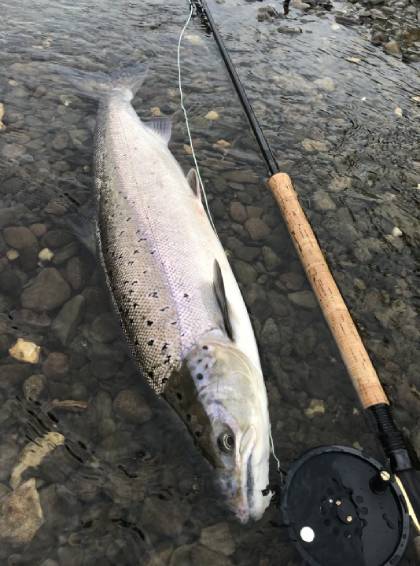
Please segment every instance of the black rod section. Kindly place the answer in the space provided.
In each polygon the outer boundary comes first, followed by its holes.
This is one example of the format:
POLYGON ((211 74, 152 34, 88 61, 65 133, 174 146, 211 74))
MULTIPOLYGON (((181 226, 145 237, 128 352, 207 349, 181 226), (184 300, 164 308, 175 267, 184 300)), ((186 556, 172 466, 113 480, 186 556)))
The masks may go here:
POLYGON ((192 0, 196 8, 197 12, 204 20, 204 22, 213 34, 232 81, 250 125, 265 161, 270 174, 273 175, 279 172, 279 167, 275 158, 256 117, 247 95, 228 52, 221 37, 205 0, 192 0))

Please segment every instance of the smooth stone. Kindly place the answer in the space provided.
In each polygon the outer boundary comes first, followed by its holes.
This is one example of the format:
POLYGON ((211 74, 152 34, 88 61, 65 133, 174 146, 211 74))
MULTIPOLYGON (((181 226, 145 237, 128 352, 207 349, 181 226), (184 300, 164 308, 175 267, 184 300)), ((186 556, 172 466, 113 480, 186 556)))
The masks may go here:
POLYGON ((74 290, 78 291, 82 288, 85 283, 86 275, 86 270, 84 265, 82 261, 79 257, 75 256, 69 259, 66 265, 65 274, 67 280, 71 286, 74 290))
POLYGON ((57 248, 62 247, 74 241, 74 236, 69 232, 65 230, 58 229, 54 229, 47 232, 42 239, 42 244, 46 247, 54 249, 57 248))
POLYGON ((317 307, 317 302, 313 293, 307 289, 303 291, 299 291, 288 294, 289 300, 294 304, 300 307, 308 309, 313 309, 317 307))
POLYGON ((204 546, 216 552, 218 552, 226 556, 229 556, 235 552, 235 543, 229 527, 228 523, 222 522, 205 528, 202 530, 199 542, 204 546))
POLYGON ((31 231, 27 228, 22 226, 18 227, 11 226, 4 229, 3 234, 5 241, 9 246, 18 250, 25 248, 33 247, 37 247, 38 245, 37 239, 31 231))
POLYGON ((220 114, 216 111, 210 111, 206 114, 205 118, 210 121, 215 121, 219 120, 220 116, 220 114))
POLYGON ((54 253, 48 248, 44 248, 38 253, 38 257, 41 262, 47 262, 45 263, 51 262, 54 256, 54 253))
POLYGON ((68 244, 62 248, 56 250, 52 261, 54 265, 61 265, 71 258, 76 255, 79 250, 79 243, 75 241, 68 244))
POLYGON ((25 147, 21 145, 20 145, 12 143, 8 144, 4 144, 3 146, 2 153, 3 157, 9 160, 13 161, 18 159, 24 155, 25 151, 25 147))
POLYGON ((230 210, 229 210, 231 218, 236 222, 243 224, 247 219, 247 214, 245 206, 240 202, 238 201, 232 201, 230 205, 230 210))
POLYGON ((36 486, 35 478, 31 478, 0 501, 0 538, 12 544, 19 545, 28 543, 32 540, 44 521, 43 511, 41 507, 39 495, 36 486))
POLYGON ((53 310, 61 305, 70 297, 71 291, 69 285, 63 278, 56 268, 44 268, 39 273, 22 292, 22 307, 40 312, 53 310))
POLYGON ((244 285, 249 285, 253 283, 257 280, 258 274, 253 266, 245 262, 237 259, 234 263, 234 270, 237 277, 240 282, 244 285))
POLYGON ((31 310, 27 309, 22 309, 15 312, 15 319, 16 323, 20 323, 31 326, 37 328, 46 328, 51 325, 51 320, 49 316, 45 312, 41 313, 35 312, 31 310))
POLYGON ((73 338, 77 328, 81 321, 84 313, 83 310, 85 299, 82 295, 76 295, 64 304, 52 324, 51 328, 64 346, 73 338))
POLYGON ((38 247, 31 248, 25 248, 20 251, 20 264, 23 270, 27 272, 31 271, 36 269, 38 265, 38 247))
POLYGON ((284 273, 278 276, 278 280, 287 290, 292 291, 296 291, 300 290, 304 282, 304 277, 300 273, 292 272, 284 273))
POLYGON ((325 141, 317 140, 306 138, 301 142, 305 150, 311 152, 319 151, 320 152, 327 152, 329 149, 329 143, 325 141))
POLYGON ((265 266, 268 271, 274 271, 281 265, 282 261, 278 255, 268 246, 263 246, 262 251, 263 259, 265 266))
POLYGON ((25 399, 30 400, 37 400, 46 387, 47 382, 45 376, 42 374, 34 374, 26 379, 23 385, 23 390, 25 399))
POLYGON ((20 219, 22 213, 21 208, 16 206, 17 207, 0 208, 0 228, 6 227, 16 223, 20 219))
POLYGON ((328 193, 322 190, 317 190, 314 194, 312 198, 315 210, 324 211, 333 210, 337 207, 334 202, 331 198, 328 193))
POLYGON ((352 178, 347 176, 334 176, 329 185, 329 189, 332 191, 337 192, 350 188, 352 183, 352 178))
POLYGON ((0 291, 1 291, 10 295, 15 296, 19 295, 22 287, 22 282, 18 274, 15 269, 7 268, 0 273, 0 291))
POLYGON ((107 343, 111 342, 121 335, 120 328, 117 322, 116 317, 112 312, 106 312, 101 314, 94 319, 92 323, 90 331, 93 338, 100 342, 107 343))
POLYGON ((245 223, 245 227, 249 234, 252 240, 256 241, 261 240, 269 236, 271 231, 267 225, 262 219, 253 217, 248 219, 245 223))
POLYGON ((142 395, 140 395, 135 389, 126 389, 119 393, 114 400, 113 405, 115 412, 121 417, 135 424, 141 424, 149 421, 152 417, 152 411, 142 395))
POLYGON ((319 87, 319 88, 328 92, 333 92, 335 89, 335 84, 332 78, 326 77, 325 78, 321 78, 314 81, 314 84, 319 87))
POLYGON ((47 227, 45 224, 41 223, 33 223, 29 228, 34 235, 38 238, 40 238, 45 235, 47 231, 47 227))
POLYGON ((67 373, 69 369, 69 360, 67 355, 63 353, 59 352, 51 352, 45 361, 42 366, 42 370, 44 374, 47 378, 54 378, 61 377, 67 373))
POLYGON ((394 40, 391 40, 383 44, 384 51, 388 54, 397 57, 401 57, 401 50, 400 46, 398 42, 394 40))
POLYGON ((264 323, 261 331, 260 338, 261 341, 264 346, 273 347, 277 346, 281 344, 281 336, 277 325, 273 318, 268 318, 264 323))
POLYGON ((378 46, 382 45, 386 40, 385 34, 381 31, 379 30, 375 30, 377 31, 373 31, 371 37, 371 41, 373 45, 378 46))
POLYGON ((56 150, 59 151, 66 149, 69 143, 69 138, 67 133, 65 132, 59 132, 53 139, 51 143, 51 147, 56 150))

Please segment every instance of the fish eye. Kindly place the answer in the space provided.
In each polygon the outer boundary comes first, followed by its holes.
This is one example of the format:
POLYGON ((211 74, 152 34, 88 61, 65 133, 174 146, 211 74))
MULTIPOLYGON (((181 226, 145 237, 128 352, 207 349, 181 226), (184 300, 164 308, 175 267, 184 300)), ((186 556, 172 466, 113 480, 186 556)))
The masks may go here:
POLYGON ((217 440, 218 446, 220 450, 226 453, 228 453, 232 452, 234 448, 234 444, 235 444, 233 435, 227 432, 225 432, 220 435, 219 436, 217 440))

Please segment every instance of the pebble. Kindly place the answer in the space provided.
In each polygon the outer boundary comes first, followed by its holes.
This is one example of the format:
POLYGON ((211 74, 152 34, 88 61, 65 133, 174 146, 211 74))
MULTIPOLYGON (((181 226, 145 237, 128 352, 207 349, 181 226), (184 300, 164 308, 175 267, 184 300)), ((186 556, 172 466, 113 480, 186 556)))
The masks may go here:
POLYGON ((31 478, 0 501, 0 538, 12 544, 16 545, 27 544, 32 540, 36 533, 44 522, 43 512, 41 507, 35 479, 31 478))
POLYGON ((3 145, 2 154, 4 158, 11 161, 18 160, 25 152, 25 147, 17 144, 9 143, 11 144, 5 144, 3 145))
POLYGON ((91 326, 90 332, 92 337, 96 340, 100 342, 107 343, 111 342, 117 338, 120 334, 120 329, 114 314, 110 312, 106 312, 101 314, 94 319, 91 326))
POLYGON ((301 142, 305 150, 311 152, 315 151, 326 152, 328 151, 330 146, 329 146, 328 142, 306 138, 301 142))
POLYGON ((47 227, 45 224, 41 223, 34 223, 36 224, 32 224, 29 228, 34 235, 38 238, 40 238, 45 235, 47 231, 47 227))
POLYGON ((135 389, 126 389, 119 393, 114 400, 113 405, 115 412, 121 417, 135 424, 142 424, 148 421, 152 418, 152 411, 142 395, 140 395, 135 389))
POLYGON ((54 378, 61 377, 67 373, 69 369, 69 360, 67 355, 63 353, 59 352, 51 352, 43 363, 42 368, 43 374, 48 378, 54 378))
POLYGON ((320 88, 321 89, 329 92, 333 92, 335 89, 335 84, 332 78, 326 77, 325 78, 321 78, 314 81, 314 84, 320 88))
POLYGON ((269 236, 271 232, 270 229, 264 221, 260 218, 253 217, 248 219, 245 223, 245 227, 250 236, 253 241, 261 240, 269 236))
POLYGON ((260 336, 261 341, 265 346, 270 347, 275 347, 281 345, 281 336, 277 325, 273 318, 268 318, 265 322, 262 328, 260 336))
POLYGON ((402 108, 398 107, 397 106, 394 110, 394 114, 398 117, 403 117, 403 112, 402 108))
POLYGON ((38 253, 38 257, 40 261, 45 262, 49 262, 53 259, 54 255, 54 251, 53 253, 49 248, 44 248, 38 253))
POLYGON ((14 249, 10 249, 6 252, 6 256, 9 261, 14 261, 19 258, 20 255, 18 251, 14 249))
POLYGON ((267 271, 274 271, 280 266, 282 262, 280 258, 271 248, 267 246, 263 246, 262 250, 263 258, 264 263, 267 271))
POLYGON ((62 344, 65 345, 74 337, 76 330, 80 323, 83 317, 83 311, 85 300, 84 296, 79 294, 73 297, 63 305, 52 324, 51 329, 59 339, 62 344))
POLYGON ((397 57, 401 57, 401 50, 400 46, 398 42, 394 40, 391 40, 383 44, 384 51, 388 54, 397 57))
POLYGON ((23 385, 23 389, 24 395, 26 400, 32 400, 36 401, 44 390, 46 385, 46 379, 44 375, 40 374, 34 374, 26 379, 23 385))
POLYGON ((152 107, 150 110, 151 115, 154 117, 161 117, 162 115, 161 109, 160 108, 156 106, 157 107, 152 107))
POLYGON ((32 342, 19 338, 15 344, 9 349, 10 356, 22 362, 33 364, 37 364, 39 362, 40 354, 40 346, 39 346, 32 342))
POLYGON ((24 248, 37 247, 38 243, 36 238, 32 232, 27 228, 22 226, 18 227, 11 226, 4 229, 3 234, 5 242, 11 247, 20 250, 24 248))
POLYGON ((40 312, 53 310, 62 305, 69 298, 71 293, 69 285, 63 278, 57 269, 53 268, 44 268, 39 273, 22 292, 22 307, 40 312))
POLYGON ((192 147, 190 145, 186 144, 183 145, 184 152, 188 155, 192 155, 193 151, 192 152, 192 147))
POLYGON ((57 229, 53 229, 55 230, 50 230, 46 233, 42 239, 42 244, 46 247, 54 249, 64 246, 74 241, 74 236, 69 232, 65 230, 57 229))
POLYGON ((313 293, 307 289, 303 291, 299 291, 288 294, 289 300, 294 304, 300 307, 308 309, 313 309, 317 307, 317 302, 313 293))
POLYGON ((357 64, 361 63, 361 59, 357 57, 347 57, 346 60, 351 63, 356 64, 357 64))
POLYGON ((316 416, 324 415, 325 413, 325 405, 323 401, 321 400, 316 399, 312 399, 310 402, 309 406, 304 410, 305 414, 308 418, 312 418, 316 416))
POLYGON ((216 552, 218 552, 226 556, 229 556, 235 552, 235 543, 228 524, 225 521, 202 529, 199 542, 204 546, 216 552))
POLYGON ((173 498, 169 499, 164 499, 153 496, 146 499, 142 510, 141 521, 142 525, 147 529, 158 532, 163 535, 170 537, 178 536, 184 531, 184 522, 188 519, 190 512, 190 506, 184 501, 180 501, 173 498))
POLYGON ((392 236, 398 238, 396 237, 400 237, 404 234, 403 233, 399 228, 395 226, 392 230, 392 236))
POLYGON ((257 280, 258 274, 254 267, 248 263, 237 259, 234 263, 234 270, 241 284, 245 285, 245 286, 249 285, 253 283, 257 280))
POLYGON ((322 190, 316 190, 312 198, 314 207, 316 210, 323 211, 333 210, 337 208, 334 202, 331 198, 328 193, 322 190))
POLYGON ((331 191, 338 192, 345 190, 351 187, 352 183, 352 178, 347 176, 335 176, 331 181, 329 184, 329 188, 331 191))
POLYGON ((74 256, 78 253, 79 249, 79 242, 74 241, 59 249, 55 251, 54 259, 52 260, 54 265, 61 265, 74 256))
POLYGON ((226 149, 230 147, 231 147, 232 143, 228 141, 223 139, 219 139, 214 145, 213 147, 216 146, 219 148, 226 149))
POLYGON ((69 137, 67 133, 68 132, 63 131, 56 134, 51 143, 51 147, 57 151, 61 151, 67 148, 67 147, 69 143, 69 137))
POLYGON ((68 260, 66 266, 65 275, 67 280, 70 284, 73 289, 78 291, 84 286, 86 279, 86 269, 84 264, 78 256, 74 256, 68 260))
POLYGON ((215 121, 219 120, 220 116, 218 112, 213 110, 214 111, 210 111, 206 114, 205 118, 210 121, 215 121))
POLYGON ((247 219, 247 214, 246 210, 244 206, 241 202, 237 201, 232 201, 230 205, 230 210, 229 210, 231 218, 236 222, 243 224, 247 219))

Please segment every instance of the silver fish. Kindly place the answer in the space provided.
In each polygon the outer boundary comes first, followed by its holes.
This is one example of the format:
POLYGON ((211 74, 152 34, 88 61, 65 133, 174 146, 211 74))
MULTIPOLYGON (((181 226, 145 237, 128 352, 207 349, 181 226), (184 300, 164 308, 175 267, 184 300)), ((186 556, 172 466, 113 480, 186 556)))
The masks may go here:
POLYGON ((214 468, 217 480, 229 506, 242 522, 261 517, 271 498, 267 492, 270 448, 270 426, 265 385, 254 335, 245 304, 223 249, 209 221, 202 203, 200 184, 194 169, 186 177, 168 148, 170 137, 170 120, 164 118, 142 123, 130 102, 146 76, 144 67, 136 66, 118 72, 109 77, 101 73, 90 74, 79 71, 68 71, 69 78, 86 94, 99 100, 96 141, 97 232, 100 250, 110 289, 136 360, 141 370, 156 393, 162 394, 180 415, 207 459, 214 468))

